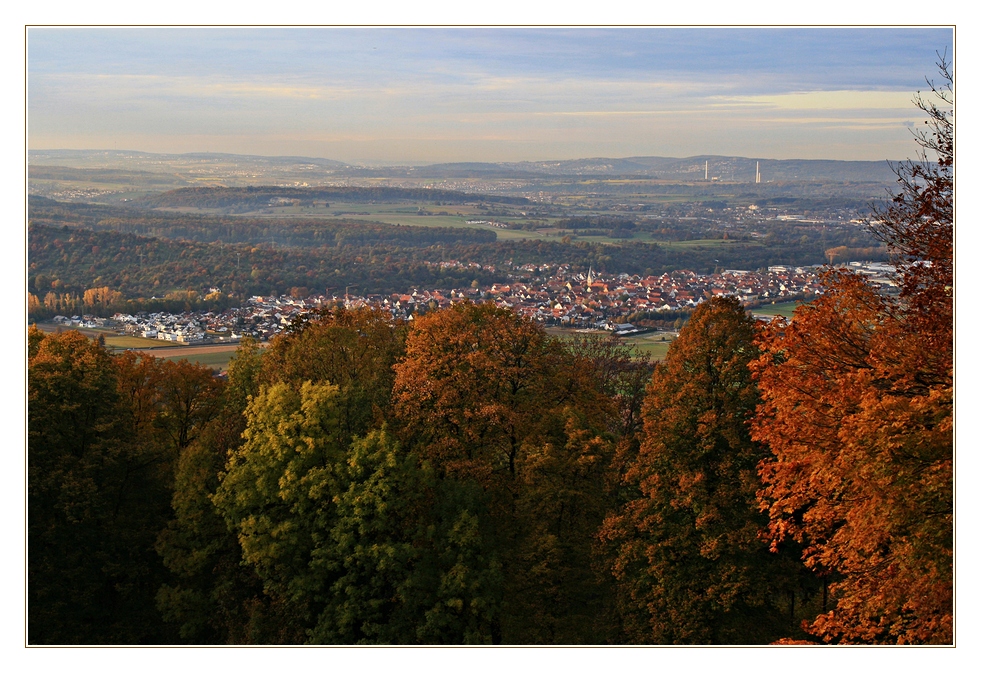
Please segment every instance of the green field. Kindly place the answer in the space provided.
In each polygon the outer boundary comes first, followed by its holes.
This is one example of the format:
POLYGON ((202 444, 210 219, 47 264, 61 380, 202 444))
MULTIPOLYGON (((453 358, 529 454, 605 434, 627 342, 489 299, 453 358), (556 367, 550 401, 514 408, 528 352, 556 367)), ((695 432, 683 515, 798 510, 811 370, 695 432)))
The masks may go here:
POLYGON ((56 333, 71 330, 77 331, 91 339, 96 339, 101 336, 104 340, 106 347, 111 350, 142 349, 151 349, 184 345, 171 342, 167 342, 139 337, 120 335, 113 330, 102 328, 87 328, 67 327, 50 323, 37 323, 38 328, 45 332, 56 333))
MULTIPOLYGON (((662 360, 666 357, 669 346, 676 337, 676 333, 662 332, 651 332, 642 334, 625 336, 621 338, 624 344, 630 347, 634 356, 649 355, 655 360, 662 360)), ((546 332, 551 336, 563 339, 571 339, 581 334, 572 330, 563 328, 546 328, 546 332)), ((586 334, 598 336, 608 336, 609 332, 601 331, 586 334)))
POLYGON ((193 364, 204 365, 220 371, 227 370, 230 361, 237 352, 231 349, 212 353, 204 353, 188 356, 177 355, 164 358, 165 360, 174 361, 185 360, 193 364))
POLYGON ((646 335, 632 336, 624 338, 624 341, 632 348, 635 355, 649 355, 655 360, 659 361, 665 359, 671 343, 674 337, 663 333, 652 333, 646 335))
POLYGON ((150 349, 179 346, 182 345, 174 342, 167 342, 154 339, 148 339, 140 337, 113 335, 105 335, 105 344, 108 348, 117 350, 132 349, 150 349))
POLYGON ((789 301, 766 305, 756 308, 750 309, 753 314, 768 316, 779 316, 788 318, 792 316, 796 308, 801 305, 810 302, 798 301, 789 301))

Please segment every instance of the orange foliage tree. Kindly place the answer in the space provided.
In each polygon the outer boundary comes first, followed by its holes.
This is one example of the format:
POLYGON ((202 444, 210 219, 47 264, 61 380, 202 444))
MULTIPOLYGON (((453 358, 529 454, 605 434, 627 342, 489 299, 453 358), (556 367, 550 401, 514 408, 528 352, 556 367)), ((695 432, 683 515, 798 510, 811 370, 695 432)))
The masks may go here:
POLYGON ((826 643, 950 643, 953 639, 953 296, 952 252, 953 148, 951 69, 941 61, 945 84, 934 88, 941 104, 916 101, 928 115, 931 132, 917 137, 922 148, 938 153, 936 163, 909 162, 898 169, 902 192, 871 227, 896 251, 901 288, 899 298, 887 298, 858 276, 835 272, 825 277, 826 295, 798 310, 789 324, 775 324, 761 340, 761 355, 753 365, 763 399, 753 424, 753 437, 769 446, 773 454, 761 463, 761 507, 770 515, 769 537, 774 545, 789 537, 803 543, 803 561, 830 580, 830 600, 824 612, 804 627, 826 643))
POLYGON ((393 406, 403 444, 433 465, 444 489, 451 484, 480 488, 485 504, 472 510, 486 539, 485 558, 499 562, 507 581, 499 589, 500 610, 492 626, 493 643, 578 643, 603 641, 597 630, 609 594, 603 577, 592 568, 593 536, 607 507, 604 476, 613 452, 613 436, 606 430, 618 423, 615 400, 603 393, 594 371, 531 321, 492 305, 460 304, 416 319, 407 337, 405 358, 396 366, 393 406))
POLYGON ((606 520, 600 536, 608 542, 627 636, 631 642, 667 644, 732 644, 765 643, 793 634, 792 618, 796 596, 803 599, 798 580, 808 577, 787 556, 772 554, 758 537, 767 520, 756 508, 755 494, 760 485, 754 469, 766 450, 750 438, 747 425, 759 398, 747 364, 758 354, 754 345, 755 324, 734 298, 715 298, 699 307, 670 349, 666 360, 655 369, 643 406, 644 429, 638 456, 630 462, 623 482, 635 495, 606 520))
POLYGON ((116 357, 75 330, 52 335, 31 327, 28 333, 28 549, 29 641, 48 644, 149 643, 172 641, 174 635, 155 610, 153 597, 166 572, 154 548, 155 538, 168 519, 174 466, 179 454, 206 421, 221 387, 208 368, 182 363, 165 363, 152 357, 129 353, 116 357))

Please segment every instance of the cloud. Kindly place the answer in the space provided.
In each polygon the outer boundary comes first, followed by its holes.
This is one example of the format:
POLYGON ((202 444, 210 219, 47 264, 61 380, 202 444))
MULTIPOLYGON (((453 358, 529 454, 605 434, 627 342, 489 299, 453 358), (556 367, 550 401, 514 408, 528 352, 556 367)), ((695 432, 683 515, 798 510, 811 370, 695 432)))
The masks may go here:
POLYGON ((592 154, 657 153, 657 142, 686 143, 701 152, 735 145, 737 133, 747 146, 770 141, 776 128, 790 153, 832 146, 838 133, 850 132, 851 150, 875 158, 894 154, 889 137, 907 143, 909 120, 918 116, 909 99, 935 61, 934 51, 950 30, 676 29, 30 29, 28 59, 28 106, 30 143, 43 138, 68 138, 73 146, 104 142, 112 134, 161 139, 157 147, 178 139, 218 138, 226 151, 250 152, 250 147, 274 148, 277 142, 368 143, 426 151, 425 142, 479 142, 483 153, 496 142, 529 142, 549 137, 549 151, 568 157, 587 150, 592 154))
POLYGON ((780 94, 769 94, 745 96, 715 96, 708 104, 714 107, 762 107, 787 110, 880 110, 885 109, 910 110, 914 91, 869 91, 833 90, 825 91, 791 92, 780 94))

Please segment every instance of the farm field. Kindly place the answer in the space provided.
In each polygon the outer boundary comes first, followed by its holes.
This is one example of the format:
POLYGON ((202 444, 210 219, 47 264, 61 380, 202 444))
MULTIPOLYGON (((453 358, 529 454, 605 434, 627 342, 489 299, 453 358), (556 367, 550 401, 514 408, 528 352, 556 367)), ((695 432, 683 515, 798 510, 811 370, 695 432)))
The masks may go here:
MULTIPOLYGON (((229 362, 238 348, 238 344, 192 345, 166 342, 138 337, 117 335, 112 330, 71 328, 94 340, 102 336, 109 352, 117 352, 129 350, 147 353, 159 358, 173 361, 186 360, 192 363, 205 365, 220 371, 226 370, 229 362)), ((67 331, 65 327, 49 323, 39 323, 37 328, 49 333, 56 333, 60 331, 67 331)), ((262 348, 268 344, 259 344, 262 348)))
POLYGON ((758 315, 771 316, 791 317, 797 307, 808 302, 798 301, 791 301, 787 302, 782 302, 751 309, 751 312, 758 315))
POLYGON ((69 327, 52 323, 37 323, 36 325, 40 330, 50 333, 57 333, 73 329, 92 339, 103 337, 106 346, 111 350, 121 350, 132 349, 147 350, 171 347, 184 347, 184 344, 177 344, 139 337, 121 335, 110 329, 100 329, 69 327))
MULTIPOLYGON (((431 206, 431 204, 420 204, 420 207, 436 207, 447 215, 420 215, 416 206, 392 205, 380 204, 374 205, 337 203, 325 211, 310 208, 290 207, 273 209, 273 212, 259 212, 243 213, 242 216, 261 218, 280 218, 284 217, 301 218, 358 220, 391 225, 480 229, 494 231, 499 240, 530 239, 538 240, 548 238, 546 233, 498 228, 488 225, 466 223, 468 219, 491 219, 475 208, 471 207, 431 206)), ((507 223, 509 218, 494 218, 507 223)))
MULTIPOLYGON (((674 332, 650 332, 622 337, 623 343, 630 347, 634 356, 649 355, 653 359, 659 361, 665 358, 671 342, 678 336, 674 332)), ((546 332, 552 336, 564 339, 571 339, 579 333, 573 330, 562 328, 546 328, 546 332)), ((610 335, 608 332, 598 330, 587 334, 602 336, 610 335)))
POLYGON ((625 343, 631 347, 635 356, 644 355, 648 355, 655 360, 660 361, 666 358, 670 345, 676 336, 674 333, 655 332, 647 334, 628 336, 623 339, 625 343))
MULTIPOLYGON (((161 358, 170 361, 185 360, 193 364, 208 366, 215 370, 224 371, 228 369, 228 365, 235 354, 238 346, 219 346, 215 347, 187 347, 188 352, 177 355, 171 355, 161 358)), ((163 354, 158 352, 153 354, 158 356, 163 354)))
POLYGON ((105 345, 112 350, 121 350, 132 349, 147 350, 171 347, 186 347, 185 345, 133 336, 122 336, 113 334, 112 336, 105 336, 105 345))

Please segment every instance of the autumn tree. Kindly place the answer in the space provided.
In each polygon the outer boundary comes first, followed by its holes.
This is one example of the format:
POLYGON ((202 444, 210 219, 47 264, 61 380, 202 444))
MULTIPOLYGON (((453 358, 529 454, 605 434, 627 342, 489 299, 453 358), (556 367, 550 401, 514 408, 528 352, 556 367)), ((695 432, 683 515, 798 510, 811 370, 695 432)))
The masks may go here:
MULTIPOLYGON (((953 65, 943 55, 938 62, 940 82, 928 81, 933 97, 917 94, 913 102, 927 117, 923 124, 925 128, 913 132, 921 151, 916 158, 900 164, 895 168, 900 189, 886 208, 874 208, 868 226, 872 234, 889 246, 900 276, 904 318, 911 328, 928 331, 932 347, 943 354, 950 354, 953 330, 953 214, 954 184, 953 65)), ((943 363, 939 362, 934 366, 943 371, 943 363)))
POLYGON ((915 100, 927 114, 928 131, 916 137, 925 155, 898 168, 901 192, 870 226, 895 251, 901 291, 897 299, 886 297, 860 277, 837 271, 826 276, 826 293, 812 304, 797 309, 790 324, 775 324, 761 340, 761 355, 754 365, 763 399, 753 425, 753 438, 766 443, 771 453, 761 465, 761 505, 769 517, 769 537, 775 545, 790 538, 803 544, 803 560, 830 581, 828 602, 823 612, 805 625, 810 634, 830 643, 951 643, 953 638, 953 275, 953 159, 952 68, 941 59, 942 85, 932 87, 936 101, 915 100), (928 164, 926 153, 935 153, 936 161, 928 164))
POLYGON ((613 549, 613 569, 624 614, 627 636, 631 642, 670 644, 726 644, 767 643, 792 632, 790 607, 797 588, 797 569, 772 553, 757 536, 767 521, 757 510, 755 496, 760 483, 754 471, 765 450, 750 438, 747 424, 759 399, 747 365, 756 356, 754 322, 734 298, 715 298, 700 306, 670 348, 666 360, 655 369, 643 406, 644 428, 639 453, 626 472, 625 483, 636 495, 607 520, 601 535, 613 549))
POLYGON ((83 295, 83 302, 86 308, 90 310, 104 310, 112 306, 120 303, 123 299, 122 293, 111 289, 106 286, 87 289, 83 295))
POLYGON ((136 412, 137 401, 128 395, 118 363, 100 345, 73 331, 47 336, 32 327, 28 335, 28 641, 40 644, 128 644, 170 642, 174 638, 154 609, 152 596, 165 573, 153 548, 155 535, 165 521, 169 491, 168 467, 152 437, 143 433, 135 418, 152 416, 153 411, 136 412))
POLYGON ((396 411, 408 435, 412 435, 438 467, 451 473, 462 472, 484 480, 513 478, 516 473, 521 442, 540 423, 543 400, 569 386, 569 381, 548 380, 560 352, 538 328, 508 311, 489 305, 466 304, 429 314, 416 320, 408 337, 406 358, 398 364, 394 395, 396 411))
POLYGON ((405 327, 383 311, 372 309, 348 309, 342 307, 325 310, 310 318, 304 318, 275 340, 264 358, 263 383, 285 382, 298 386, 307 380, 316 383, 328 382, 339 387, 342 419, 347 437, 365 433, 373 427, 379 426, 387 417, 394 381, 393 366, 404 350, 405 327))
POLYGON ((425 315, 414 322, 407 337, 405 358, 396 367, 394 409, 403 445, 432 463, 442 484, 478 485, 489 496, 488 518, 479 523, 489 531, 507 583, 500 588, 501 603, 494 632, 494 642, 586 642, 595 637, 605 580, 591 569, 593 535, 605 511, 604 475, 611 460, 613 437, 608 433, 617 408, 588 367, 579 367, 575 357, 530 321, 493 305, 461 304, 425 315))

